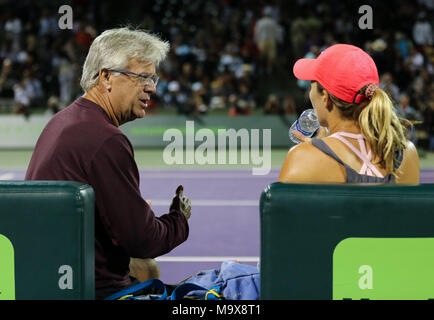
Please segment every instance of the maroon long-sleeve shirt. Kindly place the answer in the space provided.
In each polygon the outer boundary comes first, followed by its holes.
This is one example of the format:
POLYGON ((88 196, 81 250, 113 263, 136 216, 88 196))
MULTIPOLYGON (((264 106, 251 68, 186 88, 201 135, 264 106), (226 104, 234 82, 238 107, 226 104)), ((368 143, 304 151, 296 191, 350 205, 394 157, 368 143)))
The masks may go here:
POLYGON ((175 211, 156 217, 146 201, 142 198, 139 188, 139 173, 134 158, 133 149, 128 139, 112 122, 104 110, 98 105, 84 98, 80 97, 69 106, 54 116, 45 127, 38 140, 26 174, 25 180, 67 180, 83 182, 92 186, 95 194, 95 288, 130 285, 128 274, 130 257, 143 258, 152 258, 167 253, 187 239, 189 230, 187 220, 181 212, 175 211))

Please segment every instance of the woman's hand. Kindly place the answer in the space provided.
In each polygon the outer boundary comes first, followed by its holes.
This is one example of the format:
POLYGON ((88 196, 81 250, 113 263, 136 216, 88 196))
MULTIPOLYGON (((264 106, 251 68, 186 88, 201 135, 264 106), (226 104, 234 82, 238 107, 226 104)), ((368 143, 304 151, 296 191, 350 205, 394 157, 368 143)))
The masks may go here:
MULTIPOLYGON (((306 136, 299 132, 300 131, 293 130, 293 134, 297 137, 296 138, 302 142, 309 142, 313 139, 311 138, 306 136)), ((327 127, 323 127, 321 126, 315 138, 321 138, 326 137, 329 135, 329 131, 327 127)))

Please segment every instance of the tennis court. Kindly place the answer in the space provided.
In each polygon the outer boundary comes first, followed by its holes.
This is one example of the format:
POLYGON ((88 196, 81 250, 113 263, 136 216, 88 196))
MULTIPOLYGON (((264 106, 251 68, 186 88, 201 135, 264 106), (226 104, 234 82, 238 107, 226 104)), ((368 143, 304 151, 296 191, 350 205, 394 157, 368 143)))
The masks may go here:
MULTIPOLYGON (((141 192, 144 198, 152 201, 152 207, 156 215, 166 214, 176 187, 181 183, 184 187, 184 194, 191 199, 192 207, 192 215, 189 221, 190 231, 188 240, 168 254, 158 258, 161 271, 161 279, 167 283, 176 283, 201 270, 218 268, 222 261, 229 259, 236 259, 241 262, 256 265, 259 260, 260 250, 259 201, 260 195, 265 186, 277 180, 279 169, 287 150, 274 150, 272 156, 272 169, 266 176, 252 175, 251 168, 245 165, 196 167, 192 166, 168 166, 163 163, 160 150, 136 150, 136 160, 140 169, 141 192)), ((23 180, 27 164, 31 156, 31 151, 10 151, 0 151, 0 180, 23 180)), ((427 154, 421 161, 421 183, 434 183, 434 164, 432 154, 427 154)))

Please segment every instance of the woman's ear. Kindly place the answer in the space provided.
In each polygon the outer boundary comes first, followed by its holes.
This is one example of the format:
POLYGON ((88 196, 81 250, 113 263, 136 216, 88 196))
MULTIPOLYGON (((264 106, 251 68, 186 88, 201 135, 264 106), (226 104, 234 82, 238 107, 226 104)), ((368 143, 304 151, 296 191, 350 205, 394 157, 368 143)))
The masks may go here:
POLYGON ((333 103, 328 92, 325 90, 323 90, 322 93, 322 97, 324 104, 329 112, 331 112, 333 108, 333 103))

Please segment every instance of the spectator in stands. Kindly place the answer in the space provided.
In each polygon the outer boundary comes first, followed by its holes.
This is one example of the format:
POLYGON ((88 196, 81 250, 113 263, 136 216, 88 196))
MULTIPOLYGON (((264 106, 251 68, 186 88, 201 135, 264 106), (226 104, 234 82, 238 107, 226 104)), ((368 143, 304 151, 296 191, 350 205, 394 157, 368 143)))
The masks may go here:
POLYGON ((412 30, 415 43, 419 46, 431 46, 434 44, 433 39, 433 35, 432 26, 430 22, 428 21, 426 12, 422 11, 418 13, 417 20, 414 25, 412 30))
POLYGON ((39 79, 34 76, 34 72, 35 71, 26 69, 23 73, 23 77, 25 82, 25 88, 28 93, 29 97, 30 97, 32 106, 37 106, 42 104, 43 103, 44 93, 41 82, 39 79))
POLYGON ((269 115, 291 115, 296 116, 297 114, 296 110, 296 106, 294 98, 291 96, 289 96, 283 99, 280 99, 277 95, 273 94, 270 94, 267 99, 266 104, 265 102, 264 114, 269 115))
POLYGON ((223 73, 218 75, 217 76, 211 83, 210 86, 211 90, 210 109, 225 109, 226 107, 226 97, 224 93, 224 88, 225 76, 223 73))
POLYGON ((307 30, 306 26, 305 19, 302 14, 299 16, 295 17, 291 24, 291 40, 293 49, 293 53, 294 57, 298 58, 302 57, 305 53, 304 46, 306 40, 307 34, 307 30))
POLYGON ((400 57, 404 60, 408 57, 411 44, 410 40, 401 32, 396 32, 395 35, 395 47, 400 57))
POLYGON ((421 117, 419 113, 415 108, 410 105, 410 98, 408 94, 406 93, 402 93, 399 100, 399 104, 397 107, 397 111, 400 116, 409 120, 421 120, 421 117))
POLYGON ((424 58, 421 52, 420 52, 413 46, 411 46, 408 58, 403 63, 407 64, 411 72, 414 74, 422 68, 424 64, 424 58))
POLYGON ((80 45, 84 52, 88 51, 93 40, 95 36, 96 32, 93 27, 90 23, 80 22, 79 23, 79 28, 77 34, 76 32, 75 38, 76 42, 80 45))
POLYGON ((6 33, 7 38, 8 36, 12 41, 12 46, 13 50, 17 50, 20 46, 20 37, 22 33, 22 23, 20 18, 16 15, 12 13, 11 12, 8 16, 4 25, 4 29, 6 33))
POLYGON ((428 89, 428 85, 430 82, 430 76, 427 68, 423 67, 414 79, 411 85, 410 90, 410 94, 411 98, 414 102, 414 106, 418 111, 422 112, 428 107, 427 103, 429 99, 428 89))
POLYGON ((39 36, 44 37, 53 35, 59 32, 58 22, 55 15, 51 12, 51 14, 50 15, 50 10, 47 8, 43 8, 42 11, 41 16, 39 20, 39 36))
POLYGON ((387 71, 388 60, 390 59, 387 52, 388 46, 385 40, 381 38, 379 38, 371 42, 368 41, 365 46, 365 49, 368 54, 372 57, 377 66, 381 66, 379 68, 379 72, 380 74, 386 70, 387 71))
POLYGON ((14 94, 14 101, 15 105, 14 112, 17 114, 22 114, 27 118, 28 118, 30 114, 31 94, 27 89, 26 91, 26 82, 24 77, 22 77, 22 79, 17 83, 13 86, 14 94))
POLYGON ((278 23, 271 17, 272 13, 272 9, 266 6, 263 12, 263 17, 257 21, 254 31, 254 38, 257 45, 260 51, 261 58, 264 65, 268 74, 271 74, 275 68, 275 64, 277 52, 277 48, 278 42, 282 40, 281 38, 282 32, 278 23))
POLYGON ((209 78, 203 74, 203 70, 201 68, 197 68, 195 73, 196 81, 192 84, 193 98, 195 106, 195 110, 200 114, 205 114, 208 112, 210 101, 210 87, 209 78))
POLYGON ((426 129, 428 134, 429 144, 429 149, 430 151, 434 151, 434 99, 433 99, 428 102, 428 107, 424 115, 426 129))
POLYGON ((6 36, 0 50, 0 57, 3 59, 7 59, 11 61, 11 62, 15 62, 17 59, 17 55, 19 50, 20 49, 15 46, 15 48, 14 49, 13 41, 11 36, 6 36))
POLYGON ((73 95, 73 91, 74 71, 73 64, 68 56, 63 52, 61 52, 57 59, 53 61, 53 65, 57 68, 58 72, 58 80, 60 88, 59 96, 61 105, 66 106, 72 101, 73 95))
POLYGON ((173 107, 179 114, 183 114, 188 115, 194 113, 195 109, 194 107, 193 94, 191 89, 188 83, 183 83, 182 81, 174 80, 168 84, 168 101, 169 105, 173 107))
POLYGON ((296 105, 294 97, 290 95, 291 96, 287 96, 283 101, 283 106, 285 113, 285 114, 290 115, 297 116, 297 112, 296 105))
POLYGON ((230 94, 228 99, 229 101, 229 116, 244 115, 250 115, 252 111, 256 106, 253 96, 250 92, 248 85, 245 83, 240 83, 239 85, 238 92, 230 94))
POLYGON ((280 99, 274 94, 270 94, 267 99, 264 109, 264 114, 282 114, 283 109, 281 105, 280 99))
MULTIPOLYGON (((397 111, 398 115, 413 122, 414 124, 418 124, 422 120, 422 116, 420 112, 416 109, 410 105, 410 98, 407 93, 403 93, 400 98, 399 103, 397 107, 397 111)), ((418 136, 417 132, 416 127, 413 126, 409 128, 408 139, 413 142, 416 146, 418 141, 418 136)))
POLYGON ((242 73, 243 61, 239 55, 238 53, 239 49, 234 43, 229 43, 226 47, 225 51, 222 55, 219 62, 218 71, 221 72, 228 71, 236 75, 240 74, 241 75, 242 73))
POLYGON ((389 72, 382 75, 380 81, 380 88, 384 90, 389 95, 392 100, 392 101, 396 101, 399 98, 400 94, 399 87, 394 84, 392 75, 389 72))
POLYGON ((17 81, 13 73, 12 66, 12 61, 9 59, 4 59, 2 64, 2 68, 0 74, 0 97, 9 98, 15 97, 14 96, 14 86, 17 82, 17 81))
MULTIPOLYGON (((314 45, 313 44, 310 48, 310 50, 305 54, 303 58, 308 59, 315 59, 320 53, 320 49, 318 46, 314 45)), ((297 83, 298 87, 302 89, 304 93, 305 92, 310 88, 310 83, 311 82, 298 79, 297 78, 297 83)))
POLYGON ((51 96, 48 100, 47 104, 48 108, 45 114, 49 115, 53 115, 60 111, 59 99, 55 96, 51 96))

